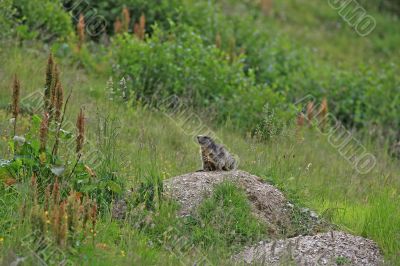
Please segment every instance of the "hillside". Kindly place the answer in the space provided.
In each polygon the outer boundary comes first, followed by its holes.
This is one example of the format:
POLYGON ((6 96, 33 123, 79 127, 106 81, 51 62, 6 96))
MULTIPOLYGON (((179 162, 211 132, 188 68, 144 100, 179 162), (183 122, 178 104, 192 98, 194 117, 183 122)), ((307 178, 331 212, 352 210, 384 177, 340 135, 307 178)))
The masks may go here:
MULTIPOLYGON (((57 23, 42 27, 29 23, 38 14, 26 11, 26 1, 6 1, 0 5, 0 23, 20 23, 1 38, 0 55, 0 219, 0 259, 3 263, 22 262, 27 265, 68 263, 90 265, 158 265, 193 264, 205 254, 209 264, 231 265, 232 255, 260 242, 295 236, 310 229, 301 209, 312 210, 327 224, 325 231, 338 230, 373 240, 381 250, 387 263, 397 265, 400 248, 399 162, 392 150, 399 137, 400 80, 397 75, 400 55, 396 45, 400 39, 396 13, 374 4, 364 6, 377 21, 376 29, 366 37, 359 37, 327 2, 294 0, 275 2, 264 11, 256 1, 179 1, 168 0, 168 4, 157 5, 153 1, 87 1, 109 20, 108 37, 97 39, 79 31, 79 24, 71 23, 62 9, 49 16, 57 23), (279 237, 267 230, 251 212, 251 204, 241 189, 226 184, 204 201, 193 216, 181 217, 178 201, 163 196, 163 184, 171 182, 171 178, 193 172, 202 167, 195 135, 212 133, 239 159, 239 168, 261 178, 263 182, 279 189, 294 208, 292 229, 280 232, 279 237), (56 111, 46 120, 45 95, 50 51, 61 75, 54 74, 50 84, 56 107, 59 99, 66 115, 58 128, 56 111), (122 221, 112 217, 113 205, 128 196, 128 213, 122 221), (310 95, 316 107, 312 125, 308 120, 310 101, 295 103, 310 95), (376 165, 361 165, 359 150, 376 158, 376 165), (120 20, 123 29, 127 13, 131 16, 127 31, 115 32, 115 21, 120 20), (352 146, 340 146, 343 136, 352 131, 352 146), (344 122, 340 132, 329 134, 337 127, 331 117, 344 122), (45 33, 49 28, 60 36, 47 39, 45 33), (15 134, 13 125, 16 97, 18 102, 15 134), (20 96, 15 97, 16 83, 14 73, 20 83, 20 96), (321 120, 321 105, 327 104, 326 118, 321 120), (142 22, 145 16, 143 31, 133 29, 142 22), (27 17, 23 22, 19 20, 21 12, 27 17), (53 146, 60 141, 56 153, 53 146)), ((50 9, 52 1, 45 1, 50 9)))

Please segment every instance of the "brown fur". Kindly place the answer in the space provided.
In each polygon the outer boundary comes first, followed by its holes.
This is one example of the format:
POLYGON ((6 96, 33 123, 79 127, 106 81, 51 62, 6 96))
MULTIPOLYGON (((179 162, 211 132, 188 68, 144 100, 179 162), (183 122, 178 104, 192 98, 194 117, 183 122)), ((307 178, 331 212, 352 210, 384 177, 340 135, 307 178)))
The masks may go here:
POLYGON ((203 169, 200 171, 228 171, 236 169, 237 163, 235 159, 227 150, 224 146, 215 143, 213 139, 207 136, 197 136, 197 140, 201 147, 201 154, 203 165, 203 169))

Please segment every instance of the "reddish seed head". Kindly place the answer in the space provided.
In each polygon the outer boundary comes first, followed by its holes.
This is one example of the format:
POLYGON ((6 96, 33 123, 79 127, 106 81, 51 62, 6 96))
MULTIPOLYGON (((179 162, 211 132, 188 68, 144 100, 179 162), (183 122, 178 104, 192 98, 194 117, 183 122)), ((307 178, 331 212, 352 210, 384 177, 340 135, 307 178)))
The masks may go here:
POLYGON ((16 73, 14 76, 13 85, 12 104, 12 113, 14 118, 17 118, 20 110, 19 104, 20 98, 20 82, 18 79, 16 73))
POLYGON ((140 25, 140 39, 144 41, 145 35, 146 28, 145 30, 146 24, 146 18, 144 14, 142 14, 140 18, 139 27, 140 25))
POLYGON ((122 32, 122 24, 119 18, 118 17, 114 23, 114 33, 117 34, 122 32))
POLYGON ((319 115, 320 124, 322 129, 324 129, 326 126, 328 111, 328 105, 326 97, 322 100, 322 101, 319 112, 318 117, 319 115))
POLYGON ((304 126, 304 115, 305 114, 301 113, 297 116, 297 126, 301 127, 304 126))
POLYGON ((83 14, 80 14, 79 19, 77 26, 77 31, 79 40, 78 45, 78 49, 82 49, 81 48, 85 40, 85 22, 83 14))
POLYGON ((307 109, 306 111, 308 123, 311 124, 312 122, 312 120, 314 116, 313 112, 314 110, 313 111, 314 107, 314 103, 313 102, 309 102, 307 105, 307 109))
POLYGON ((85 124, 85 119, 83 110, 82 107, 78 116, 76 125, 78 134, 76 140, 77 145, 76 146, 76 152, 79 153, 82 151, 84 142, 85 124))
POLYGON ((40 128, 39 138, 40 140, 40 151, 43 152, 46 150, 47 139, 48 135, 49 119, 49 115, 48 113, 44 113, 41 123, 40 128))
POLYGON ((64 93, 63 88, 60 81, 59 81, 56 86, 56 90, 55 114, 55 120, 59 123, 61 122, 62 106, 63 108, 64 93))
POLYGON ((44 96, 44 106, 46 113, 47 111, 48 113, 51 100, 51 89, 53 81, 54 63, 53 55, 50 52, 48 59, 46 70, 46 78, 44 96))
POLYGON ((123 27, 125 32, 128 32, 129 28, 130 20, 130 15, 129 11, 127 7, 124 7, 122 11, 123 19, 123 27))

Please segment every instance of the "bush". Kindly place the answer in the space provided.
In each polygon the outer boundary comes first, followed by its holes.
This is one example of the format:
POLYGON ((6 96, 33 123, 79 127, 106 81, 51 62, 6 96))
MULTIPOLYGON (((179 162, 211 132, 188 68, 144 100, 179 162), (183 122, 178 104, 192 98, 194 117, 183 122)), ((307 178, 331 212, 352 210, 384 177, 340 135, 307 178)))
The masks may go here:
POLYGON ((2 0, 0 3, 0 28, 2 29, 0 32, 0 38, 2 39, 6 37, 9 37, 13 31, 15 22, 13 17, 15 13, 15 9, 14 9, 12 4, 12 0, 2 0))
POLYGON ((243 63, 244 57, 234 60, 213 45, 206 45, 190 26, 172 26, 171 32, 163 32, 156 26, 154 35, 145 42, 128 35, 117 36, 113 42, 114 59, 116 63, 115 74, 119 80, 123 77, 127 80, 128 96, 135 98, 149 100, 154 98, 163 99, 173 95, 177 96, 189 107, 203 110, 207 108, 210 112, 215 111, 215 115, 220 122, 227 119, 231 119, 237 122, 236 126, 247 129, 252 128, 262 119, 261 114, 264 105, 268 103, 273 107, 284 107, 284 97, 274 93, 269 87, 255 84, 255 77, 251 69, 246 76, 243 70, 243 63))
POLYGON ((25 39, 30 39, 37 38, 44 41, 51 41, 59 38, 64 39, 74 32, 73 31, 70 15, 64 11, 58 0, 14 0, 14 6, 18 12, 14 16, 22 22, 17 28, 17 32, 20 38, 25 39))
POLYGON ((130 19, 129 28, 129 32, 133 32, 134 23, 139 21, 139 18, 143 13, 146 17, 147 31, 151 30, 150 26, 156 23, 162 26, 167 26, 170 18, 178 17, 181 1, 175 0, 159 0, 155 1, 139 0, 116 0, 118 1, 102 0, 98 1, 94 0, 88 0, 79 5, 75 9, 73 6, 73 1, 66 0, 62 1, 67 10, 71 10, 75 17, 79 17, 79 14, 83 12, 87 12, 87 6, 94 12, 95 9, 96 14, 103 17, 107 23, 107 34, 114 34, 114 24, 117 19, 123 20, 122 10, 125 6, 129 11, 130 19))

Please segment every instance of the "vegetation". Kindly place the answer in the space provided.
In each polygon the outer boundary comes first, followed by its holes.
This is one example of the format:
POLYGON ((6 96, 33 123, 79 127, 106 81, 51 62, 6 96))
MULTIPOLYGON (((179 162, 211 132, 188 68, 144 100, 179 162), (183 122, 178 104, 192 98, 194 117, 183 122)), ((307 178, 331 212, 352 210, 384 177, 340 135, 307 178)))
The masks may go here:
MULTIPOLYGON (((240 168, 259 176, 278 187, 298 209, 308 207, 339 228, 375 240, 382 250, 387 262, 396 265, 400 254, 400 197, 399 164, 392 146, 400 140, 400 84, 398 64, 400 34, 393 25, 398 23, 398 8, 395 1, 359 1, 366 11, 377 20, 377 28, 369 35, 361 38, 326 2, 293 0, 281 1, 141 1, 137 0, 87 1, 90 10, 81 17, 83 6, 72 9, 71 2, 6 0, 0 3, 0 58, 1 62, 0 99, 0 258, 5 264, 21 260, 32 266, 43 261, 48 264, 70 263, 90 265, 131 264, 191 264, 205 260, 213 264, 229 264, 230 256, 244 246, 269 238, 267 228, 251 215, 248 201, 243 191, 228 183, 221 184, 192 217, 178 217, 178 204, 162 196, 163 179, 199 169, 198 147, 192 139, 201 125, 203 131, 213 130, 229 149, 240 157, 240 168), (373 170, 362 174, 357 171, 352 160, 347 160, 332 143, 329 131, 333 125, 327 118, 328 112, 352 131, 354 137, 378 160, 373 170), (114 200, 125 197, 129 189, 129 213, 122 222, 111 218, 114 200), (95 11, 104 17, 108 25, 103 35, 91 35, 87 27, 95 11), (174 109, 174 101, 163 107, 165 101, 177 96, 181 109, 174 109), (294 103, 308 95, 314 96, 314 102, 294 103), (317 125, 308 123, 315 116, 317 125)), ((297 232, 307 232, 305 217, 295 213, 297 232)), ((337 257, 337 265, 348 263, 345 257, 337 257)))

